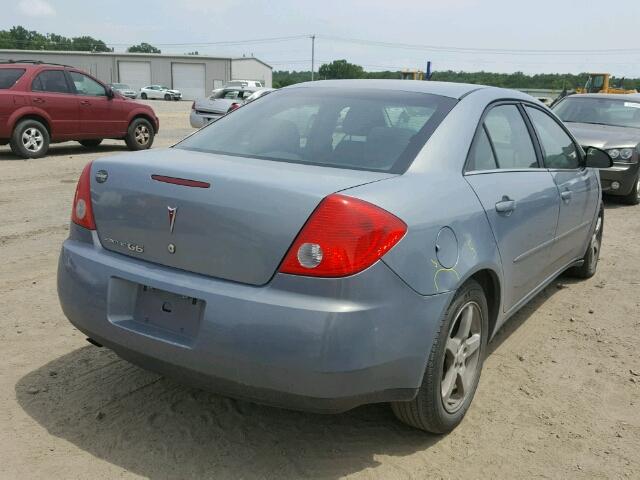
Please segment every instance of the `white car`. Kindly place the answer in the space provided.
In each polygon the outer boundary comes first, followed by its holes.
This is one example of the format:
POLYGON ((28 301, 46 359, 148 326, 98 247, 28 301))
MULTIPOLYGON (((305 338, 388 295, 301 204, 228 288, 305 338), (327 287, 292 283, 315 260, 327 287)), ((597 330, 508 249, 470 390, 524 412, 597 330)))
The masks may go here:
POLYGON ((223 88, 230 87, 254 88, 255 89, 264 87, 263 83, 259 81, 249 80, 234 80, 227 82, 223 88))
POLYGON ((182 95, 179 90, 171 89, 167 87, 159 85, 150 85, 140 89, 140 99, 156 99, 173 100, 177 101, 181 99, 182 95))

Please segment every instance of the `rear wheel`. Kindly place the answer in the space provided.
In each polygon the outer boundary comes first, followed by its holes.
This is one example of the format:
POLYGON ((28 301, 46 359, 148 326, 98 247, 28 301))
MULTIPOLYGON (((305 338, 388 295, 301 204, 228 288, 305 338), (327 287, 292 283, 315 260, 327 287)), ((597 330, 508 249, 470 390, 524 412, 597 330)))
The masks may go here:
POLYGON ((42 123, 36 120, 31 119, 27 119, 18 123, 14 129, 9 143, 13 153, 23 158, 39 158, 45 156, 49 147, 50 139, 48 131, 42 123))
POLYGON ((640 204, 640 173, 634 184, 634 186, 629 194, 621 198, 626 203, 630 205, 636 205, 640 204))
POLYGON ((599 258, 603 233, 604 211, 601 210, 596 221, 596 225, 589 242, 589 246, 582 260, 582 265, 569 270, 568 273, 572 276, 585 279, 590 278, 595 275, 599 258))
POLYGON ((141 150, 150 148, 152 146, 155 134, 152 126, 150 122, 143 118, 138 118, 133 120, 129 126, 127 135, 125 139, 126 144, 130 150, 141 150))
POLYGON ((394 413, 403 422, 413 427, 434 433, 447 433, 460 423, 471 403, 478 384, 485 355, 488 336, 488 310, 486 297, 482 288, 476 281, 470 280, 458 290, 444 316, 437 336, 432 347, 421 386, 416 397, 408 402, 393 402, 391 406, 394 413))
POLYGON ((165 93, 164 98, 166 101, 170 101, 171 99, 171 95, 167 94, 166 95, 165 93))
POLYGON ((141 99, 147 99, 147 94, 143 92, 143 93, 140 94, 141 99))
POLYGON ((87 148, 95 148, 101 144, 103 140, 101 139, 90 139, 86 140, 82 140, 78 142, 83 146, 87 148))

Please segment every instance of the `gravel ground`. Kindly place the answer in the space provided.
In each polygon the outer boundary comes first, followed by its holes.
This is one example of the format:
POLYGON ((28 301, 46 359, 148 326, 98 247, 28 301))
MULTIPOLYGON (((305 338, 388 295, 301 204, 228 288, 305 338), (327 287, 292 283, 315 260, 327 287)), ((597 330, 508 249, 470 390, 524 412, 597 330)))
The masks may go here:
MULTIPOLYGON (((72 196, 79 173, 88 160, 126 150, 122 142, 109 141, 91 152, 75 143, 55 145, 45 159, 23 161, 13 156, 7 147, 0 147, 0 307, 3 323, 0 333, 0 479, 7 478, 145 478, 385 478, 640 478, 640 293, 640 209, 607 201, 604 242, 598 274, 584 283, 561 277, 510 320, 491 345, 476 398, 465 420, 453 433, 441 437, 427 435, 399 424, 385 405, 365 406, 341 415, 325 416, 286 411, 228 399, 186 387, 130 365, 107 350, 91 347, 63 316, 56 295, 56 266, 60 245, 67 234, 72 196)), ((161 130, 153 148, 166 147, 192 131, 188 122, 189 102, 150 102, 161 117, 161 130)))

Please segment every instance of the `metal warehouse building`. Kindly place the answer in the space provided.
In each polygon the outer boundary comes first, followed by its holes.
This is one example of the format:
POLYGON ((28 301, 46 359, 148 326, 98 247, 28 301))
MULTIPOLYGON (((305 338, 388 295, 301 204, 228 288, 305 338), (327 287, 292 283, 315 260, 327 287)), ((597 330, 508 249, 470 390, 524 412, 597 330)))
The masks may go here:
POLYGON ((239 79, 261 81, 265 87, 272 87, 272 67, 254 57, 230 58, 195 55, 175 55, 128 53, 102 53, 55 51, 13 50, 0 50, 0 60, 34 60, 69 65, 88 72, 105 83, 119 82, 127 84, 136 90, 148 85, 158 84, 181 90, 184 99, 194 99, 206 96, 212 89, 221 87, 227 81, 239 79))

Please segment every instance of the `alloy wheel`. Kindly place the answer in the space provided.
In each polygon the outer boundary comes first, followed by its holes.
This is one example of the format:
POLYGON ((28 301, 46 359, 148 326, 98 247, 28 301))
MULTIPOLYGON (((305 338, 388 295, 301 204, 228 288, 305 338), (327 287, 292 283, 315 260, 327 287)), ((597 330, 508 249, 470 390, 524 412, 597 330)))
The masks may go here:
POLYGON ((21 137, 22 144, 29 152, 36 153, 40 151, 44 143, 44 138, 42 133, 39 129, 32 127, 28 127, 23 133, 21 137))
POLYGON ((140 145, 145 145, 149 142, 150 134, 148 127, 145 125, 141 124, 136 127, 134 131, 134 135, 136 142, 140 145))
POLYGON ((446 341, 445 352, 441 382, 441 397, 445 410, 450 413, 458 411, 472 392, 478 375, 478 364, 480 356, 480 348, 482 340, 482 312, 477 302, 469 301, 460 308, 456 317, 452 323, 450 331, 446 341))

